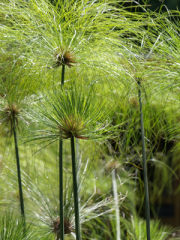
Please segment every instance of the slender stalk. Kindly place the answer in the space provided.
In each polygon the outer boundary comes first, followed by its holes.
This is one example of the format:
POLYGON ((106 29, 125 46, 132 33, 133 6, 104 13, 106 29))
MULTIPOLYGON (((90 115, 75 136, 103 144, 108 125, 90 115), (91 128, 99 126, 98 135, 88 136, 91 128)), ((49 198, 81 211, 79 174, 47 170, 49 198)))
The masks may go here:
POLYGON ((60 191, 59 197, 60 207, 60 239, 63 240, 64 240, 64 220, 63 203, 63 154, 62 156, 63 142, 61 138, 59 141, 59 175, 60 191))
POLYGON ((19 187, 20 201, 21 213, 24 220, 25 221, 24 203, 23 199, 23 195, 22 186, 21 179, 20 164, 19 156, 18 145, 16 132, 15 117, 13 113, 12 116, 13 126, 14 140, 15 146, 16 160, 17 164, 18 180, 19 187))
POLYGON ((80 231, 79 213, 78 192, 77 181, 76 170, 75 153, 75 149, 74 136, 72 136, 71 139, 71 147, 72 163, 73 180, 74 197, 74 201, 75 215, 75 219, 76 235, 76 240, 81 240, 80 231))
POLYGON ((77 137, 76 140, 76 155, 77 169, 77 179, 78 191, 79 195, 78 193, 79 203, 79 209, 81 205, 80 206, 80 201, 81 197, 80 193, 79 189, 80 191, 79 187, 80 189, 80 174, 81 162, 79 154, 79 141, 77 137))
MULTIPOLYGON (((60 190, 59 194, 60 210, 60 239, 63 240, 64 240, 64 217, 63 200, 63 141, 61 138, 59 141, 59 192, 60 190)), ((65 67, 65 65, 62 65, 61 83, 61 87, 63 90, 64 83, 65 67)), ((58 236, 57 235, 57 240, 58 240, 58 236)))
POLYGON ((150 215, 149 200, 148 183, 147 176, 146 159, 145 146, 145 142, 144 137, 145 139, 144 132, 143 114, 142 109, 141 92, 141 83, 139 78, 137 79, 138 87, 139 102, 140 106, 140 112, 141 130, 142 144, 143 162, 143 173, 144 177, 145 193, 145 197, 146 215, 146 224, 147 236, 147 240, 150 240, 150 215))
POLYGON ((64 81, 65 71, 65 65, 63 63, 62 67, 62 71, 61 80, 61 87, 62 89, 64 85, 64 81))
POLYGON ((112 175, 113 191, 114 199, 115 203, 116 219, 116 240, 120 240, 121 239, 120 235, 121 237, 120 228, 120 217, 119 212, 118 197, 117 190, 116 177, 115 170, 112 171, 112 175))
MULTIPOLYGON (((76 137, 76 155, 77 169, 77 174, 80 170, 80 166, 79 153, 79 141, 76 137)), ((79 186, 80 180, 80 176, 78 173, 77 178, 77 182, 79 186)), ((79 197, 80 199, 80 196, 79 197)))

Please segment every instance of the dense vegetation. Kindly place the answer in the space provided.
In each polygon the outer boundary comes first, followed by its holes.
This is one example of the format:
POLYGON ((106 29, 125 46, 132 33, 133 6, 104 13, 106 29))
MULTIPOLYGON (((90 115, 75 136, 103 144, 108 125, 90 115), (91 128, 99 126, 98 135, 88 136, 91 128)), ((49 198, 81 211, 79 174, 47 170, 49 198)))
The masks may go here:
POLYGON ((0 7, 0 119, 1 144, 0 149, 0 239, 16 240, 27 239, 99 239, 129 239, 133 240, 154 239, 162 240, 171 235, 172 227, 162 225, 158 219, 154 205, 161 198, 164 191, 171 192, 174 178, 178 179, 179 165, 179 97, 179 66, 180 62, 179 47, 179 11, 151 12, 145 4, 141 6, 134 3, 134 11, 129 11, 129 7, 122 2, 104 0, 96 1, 87 1, 9 0, 1 0, 0 7), (152 221, 148 218, 150 211, 152 221))

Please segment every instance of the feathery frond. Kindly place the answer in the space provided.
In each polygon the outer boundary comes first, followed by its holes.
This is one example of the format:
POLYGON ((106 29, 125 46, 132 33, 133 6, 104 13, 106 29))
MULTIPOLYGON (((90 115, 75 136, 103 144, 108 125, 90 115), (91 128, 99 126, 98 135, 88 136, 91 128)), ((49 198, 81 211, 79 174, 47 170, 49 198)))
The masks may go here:
POLYGON ((41 126, 41 130, 33 132, 33 136, 27 139, 27 141, 34 140, 47 141, 51 142, 59 139, 59 137, 63 139, 67 139, 73 137, 83 139, 101 139, 108 138, 115 130, 116 127, 111 126, 110 120, 108 118, 108 114, 113 110, 104 105, 108 103, 101 99, 103 98, 97 96, 93 89, 87 89, 89 90, 88 94, 84 89, 75 87, 75 90, 59 91, 60 90, 55 91, 47 92, 42 98, 40 102, 36 104, 31 112, 32 113, 31 117, 32 121, 36 121, 41 126))

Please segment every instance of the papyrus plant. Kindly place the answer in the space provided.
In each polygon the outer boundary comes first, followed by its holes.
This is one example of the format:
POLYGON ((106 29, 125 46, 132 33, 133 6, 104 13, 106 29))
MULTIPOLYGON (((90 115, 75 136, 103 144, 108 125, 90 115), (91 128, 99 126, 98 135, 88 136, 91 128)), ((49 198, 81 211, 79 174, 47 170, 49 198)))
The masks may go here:
MULTIPOLYGON (((169 118, 172 123, 178 115, 179 96, 180 74, 179 68, 180 62, 180 56, 179 52, 180 48, 179 29, 180 25, 178 20, 179 18, 180 12, 179 10, 175 11, 170 11, 168 8, 167 11, 161 15, 156 19, 156 26, 153 30, 152 28, 151 31, 157 39, 157 43, 154 49, 154 54, 157 60, 156 66, 158 66, 155 71, 154 76, 156 74, 154 85, 156 85, 156 92, 158 91, 162 93, 165 99, 174 108, 177 114, 175 114, 172 121, 169 113, 169 118)), ((166 136, 166 140, 172 141, 179 146, 179 125, 175 120, 174 126, 171 124, 167 124, 167 129, 168 140, 166 136)), ((169 111, 168 107, 166 107, 166 111, 169 111)))
POLYGON ((17 166, 17 169, 19 189, 19 196, 21 209, 21 213, 25 221, 24 201, 23 198, 23 193, 21 179, 20 160, 19 156, 18 143, 18 133, 22 134, 26 126, 29 122, 26 115, 24 111, 30 106, 30 100, 28 95, 30 95, 30 91, 33 89, 32 84, 33 81, 29 81, 22 72, 20 66, 15 66, 9 65, 3 71, 8 71, 12 74, 7 75, 5 80, 2 79, 0 82, 1 93, 0 100, 0 128, 2 139, 14 137, 14 143, 17 166), (28 84, 29 89, 26 88, 28 84))
POLYGON ((19 188, 20 199, 21 213, 24 219, 25 219, 24 205, 21 177, 20 163, 18 145, 17 137, 17 133, 20 129, 20 122, 22 121, 25 123, 27 123, 23 115, 23 102, 19 101, 18 100, 14 98, 8 99, 8 96, 4 96, 0 98, 0 119, 1 129, 4 134, 6 134, 10 136, 14 135, 14 142, 15 150, 17 165, 18 180, 19 188))
POLYGON ((146 226, 147 236, 147 240, 149 240, 151 239, 150 234, 150 214, 149 197, 148 183, 147 172, 147 167, 146 156, 145 139, 144 129, 143 112, 142 107, 141 90, 141 83, 142 79, 139 78, 137 79, 138 89, 139 104, 140 110, 140 118, 141 132, 142 146, 142 150, 143 168, 144 185, 145 187, 145 200, 146 218, 146 226))
MULTIPOLYGON (((139 104, 137 100, 137 106, 139 105, 139 111, 141 136, 142 152, 143 170, 143 174, 145 193, 145 202, 146 218, 146 222, 147 240, 151 240, 150 233, 150 216, 149 195, 148 184, 147 171, 147 167, 146 152, 145 141, 144 124, 143 115, 142 94, 142 85, 144 80, 145 82, 145 75, 149 73, 147 69, 148 69, 148 63, 144 50, 143 45, 143 43, 141 48, 139 49, 143 52, 140 52, 137 56, 136 52, 132 51, 131 58, 132 59, 126 61, 129 61, 130 65, 128 70, 130 74, 132 83, 135 86, 137 98, 139 100, 139 104)), ((151 50, 152 49, 148 50, 151 51, 151 50)))
MULTIPOLYGON (((53 179, 58 179, 58 170, 55 165, 53 159, 51 159, 52 171, 51 172, 44 172, 44 169, 39 168, 37 173, 32 172, 31 177, 22 171, 22 180, 24 188, 24 193, 26 196, 26 221, 32 223, 32 226, 36 234, 43 239, 47 239, 52 238, 55 234, 55 238, 59 238, 60 232, 59 203, 57 188, 58 186, 58 180, 56 183, 53 179), (36 183, 38 177, 40 177, 44 184, 40 185, 36 183)), ((99 180, 94 178, 91 174, 92 161, 84 156, 86 151, 82 150, 81 160, 81 166, 77 173, 80 179, 78 189, 79 196, 82 196, 79 211, 79 216, 82 232, 82 236, 88 238, 97 236, 100 227, 95 228, 94 227, 97 223, 104 220, 108 223, 114 214, 114 199, 111 194, 111 189, 106 190, 99 198, 98 189, 104 188, 104 183, 99 175, 99 180), (94 228, 95 229, 89 232, 89 230, 94 228)), ((70 238, 75 239, 75 212, 73 204, 73 198, 74 198, 72 182, 73 181, 71 172, 66 169, 66 173, 64 176, 65 185, 63 199, 64 197, 64 230, 65 238, 70 238)), ((1 175, 0 180, 8 182, 7 187, 16 185, 16 165, 7 163, 8 165, 4 164, 4 171, 1 175)), ((127 195, 125 186, 127 179, 123 177, 122 181, 117 183, 117 188, 124 189, 123 193, 118 193, 118 200, 119 206, 124 207, 127 195)), ((103 236, 106 236, 105 231, 110 236, 109 228, 104 226, 103 232, 103 236)), ((15 209, 14 202, 10 205, 15 209)), ((109 177, 106 176, 106 181, 109 181, 109 177)), ((8 196, 8 191, 4 194, 8 196)), ((100 175, 102 169, 101 167, 99 174, 100 175)), ((100 239, 103 239, 102 235, 100 239)))
MULTIPOLYGON (((68 66, 69 68, 73 66, 76 62, 75 63, 75 58, 72 52, 62 48, 61 46, 60 48, 58 48, 54 55, 54 66, 52 67, 56 68, 61 66, 62 67, 61 76, 61 88, 62 90, 64 86, 65 74, 65 67, 68 66)), ((63 141, 60 137, 59 144, 59 183, 60 189, 59 193, 60 209, 60 234, 56 236, 58 237, 57 238, 64 239, 64 221, 63 202, 63 141)))
POLYGON ((2 14, 3 22, 1 29, 2 42, 3 48, 14 47, 18 46, 23 51, 22 55, 33 65, 31 71, 42 76, 43 86, 49 81, 44 81, 44 76, 49 77, 53 83, 59 82, 59 73, 54 71, 55 67, 61 65, 63 60, 63 53, 65 53, 64 60, 70 55, 76 58, 71 57, 71 61, 68 62, 68 67, 77 63, 79 67, 73 72, 77 71, 85 74, 87 79, 92 80, 92 74, 96 80, 98 75, 106 73, 111 78, 114 74, 114 68, 112 60, 120 50, 121 54, 128 53, 128 48, 131 46, 132 36, 134 36, 133 41, 136 40, 141 30, 139 26, 144 25, 143 21, 139 21, 142 17, 137 14, 133 15, 127 11, 123 5, 124 0, 119 2, 120 7, 116 8, 116 2, 96 1, 82 1, 78 2, 74 1, 61 3, 63 6, 59 7, 53 6, 48 0, 44 0, 37 1, 33 0, 27 1, 19 0, 17 1, 11 0, 7 2, 3 1, 1 4, 0 10, 2 14), (120 44, 117 46, 117 39, 120 44))
POLYGON ((113 133, 116 127, 112 127, 108 119, 108 116, 112 109, 108 109, 103 100, 96 95, 92 88, 86 91, 82 88, 72 87, 71 90, 57 90, 46 92, 43 96, 42 100, 34 106, 34 110, 31 112, 32 118, 38 122, 40 130, 32 131, 31 135, 29 136, 27 141, 37 141, 44 144, 48 145, 58 140, 59 138, 64 139, 71 139, 71 155, 72 159, 73 181, 74 196, 75 218, 76 238, 80 240, 80 234, 78 196, 77 178, 76 169, 75 153, 74 138, 85 140, 98 140, 102 140, 109 137, 114 134, 113 133))

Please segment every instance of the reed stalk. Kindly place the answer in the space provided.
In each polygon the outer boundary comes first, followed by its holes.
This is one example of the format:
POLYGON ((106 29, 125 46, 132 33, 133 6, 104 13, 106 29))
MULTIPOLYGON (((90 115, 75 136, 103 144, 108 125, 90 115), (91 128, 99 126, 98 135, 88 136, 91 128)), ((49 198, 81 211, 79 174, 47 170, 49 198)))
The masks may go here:
POLYGON ((61 82, 61 87, 63 90, 64 82, 65 70, 65 66, 66 65, 62 64, 62 69, 61 82))
POLYGON ((81 240, 80 231, 79 213, 78 192, 77 182, 76 169, 75 152, 75 150, 74 135, 73 137, 72 135, 71 140, 71 148, 72 164, 73 180, 74 199, 75 218, 76 235, 76 240, 81 240))
POLYGON ((59 175, 60 191, 59 195, 60 209, 60 239, 63 240, 64 240, 64 219, 63 202, 63 153, 62 155, 63 151, 63 142, 61 138, 59 141, 59 175))
MULTIPOLYGON (((77 169, 77 174, 80 170, 80 166, 79 151, 79 141, 76 137, 76 155, 77 169)), ((79 186, 80 180, 80 174, 78 174, 77 177, 77 182, 79 186)), ((79 199, 80 197, 80 191, 79 193, 79 199)))
POLYGON ((147 236, 147 240, 150 240, 150 213, 149 200, 148 183, 147 175, 146 160, 145 143, 144 129, 143 114, 142 108, 141 91, 141 79, 139 78, 137 79, 138 87, 139 104, 140 106, 140 115, 141 129, 142 145, 142 149, 143 167, 144 182, 145 190, 145 201, 146 219, 146 226, 147 236))
POLYGON ((15 146, 16 160, 17 164, 18 180, 19 188, 20 200, 20 204, 22 217, 25 222, 24 202, 23 197, 22 183, 21 180, 20 162, 19 155, 18 146, 17 137, 16 130, 15 117, 13 112, 12 114, 13 128, 14 140, 15 146))
MULTIPOLYGON (((87 91, 83 88, 72 85, 70 91, 58 90, 58 89, 54 92, 47 92, 44 96, 44 100, 37 104, 32 111, 33 118, 41 125, 43 130, 35 131, 38 133, 29 136, 27 141, 39 140, 38 142, 50 141, 50 143, 56 141, 56 138, 59 142, 59 179, 60 183, 59 190, 59 194, 60 222, 60 231, 56 232, 57 240, 62 235, 61 240, 63 239, 63 198, 62 200, 63 192, 63 164, 62 143, 62 139, 71 139, 72 165, 73 179, 73 186, 75 221, 76 235, 76 239, 80 240, 80 235, 79 202, 77 177, 76 166, 75 143, 74 138, 85 140, 91 139, 94 140, 109 138, 114 132, 117 132, 117 126, 110 126, 109 121, 109 113, 113 110, 109 108, 108 109, 105 101, 98 101, 97 95, 93 88, 87 91)), ((64 225, 65 227, 65 220, 64 225)), ((64 233, 65 235, 65 228, 64 233)))
POLYGON ((112 172, 112 176, 113 190, 114 200, 115 204, 116 218, 116 240, 121 240, 120 224, 120 219, 119 210, 118 199, 117 186, 116 179, 116 175, 115 170, 116 172, 115 168, 112 172))
MULTIPOLYGON (((63 240, 64 240, 64 217, 63 200, 63 141, 60 137, 59 142, 59 184, 60 190, 59 194, 60 210, 60 239, 63 240)), ((63 63, 62 67, 61 82, 61 87, 63 90, 64 82, 65 70, 65 66, 63 63)), ((58 239, 58 236, 57 237, 58 239)))

